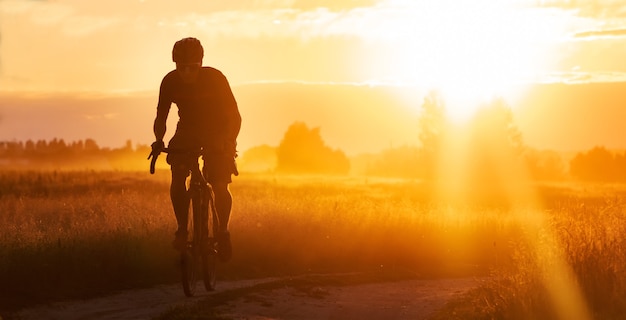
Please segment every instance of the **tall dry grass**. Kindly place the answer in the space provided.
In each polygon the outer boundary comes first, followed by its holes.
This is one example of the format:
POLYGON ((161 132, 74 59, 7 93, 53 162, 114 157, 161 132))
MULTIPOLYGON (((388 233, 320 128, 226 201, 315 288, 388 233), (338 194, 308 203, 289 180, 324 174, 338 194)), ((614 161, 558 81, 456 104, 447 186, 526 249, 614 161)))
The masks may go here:
POLYGON ((146 285, 173 278, 171 256, 162 250, 169 238, 171 223, 167 209, 169 198, 162 190, 165 186, 164 181, 152 182, 142 174, 102 172, 0 172, 0 215, 3 222, 0 228, 0 307, 13 308, 43 301, 91 295, 127 287, 146 285))
MULTIPOLYGON (((430 186, 420 182, 346 178, 258 176, 245 174, 235 180, 231 187, 235 200, 231 224, 234 252, 233 260, 219 269, 221 280, 276 275, 352 271, 381 271, 419 277, 493 275, 492 279, 465 299, 449 307, 448 311, 466 318, 489 319, 544 318, 553 313, 537 263, 537 252, 529 243, 529 230, 504 206, 496 202, 455 205, 435 202, 430 186)), ((175 225, 168 194, 169 172, 160 170, 154 177, 144 172, 0 172, 0 285, 0 311, 9 311, 35 303, 178 281, 177 258, 170 244, 175 225)), ((541 187, 540 192, 548 222, 575 273, 576 278, 593 313, 607 318, 624 310, 624 243, 624 196, 617 190, 594 195, 562 187, 552 188, 541 187)))
MULTIPOLYGON (((570 292, 559 291, 555 275, 545 274, 545 264, 556 264, 558 258, 562 258, 572 272, 566 279, 581 293, 584 306, 588 311, 588 315, 580 315, 579 319, 623 319, 626 312, 626 240, 626 188, 622 186, 587 186, 575 188, 549 188, 543 190, 545 223, 542 229, 529 228, 518 222, 522 229, 522 237, 512 239, 507 254, 512 261, 493 270, 493 276, 480 287, 459 300, 453 302, 431 319, 565 319, 554 298, 570 296, 570 292), (546 248, 556 244, 561 257, 547 256, 555 252, 546 248)), ((576 305, 569 305, 568 308, 577 309, 576 305)))

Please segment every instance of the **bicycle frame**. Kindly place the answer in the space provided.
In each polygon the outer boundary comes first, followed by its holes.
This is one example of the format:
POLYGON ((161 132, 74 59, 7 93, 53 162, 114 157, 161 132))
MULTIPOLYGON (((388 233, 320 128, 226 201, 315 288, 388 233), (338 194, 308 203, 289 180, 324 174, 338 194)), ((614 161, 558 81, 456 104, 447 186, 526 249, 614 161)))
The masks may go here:
MULTIPOLYGON (((196 284, 202 274, 206 291, 214 291, 216 279, 215 266, 217 258, 216 243, 214 236, 217 230, 218 220, 214 203, 214 197, 211 185, 206 180, 200 168, 198 159, 202 156, 202 149, 188 151, 180 150, 173 150, 166 148, 162 152, 188 155, 190 175, 188 179, 187 191, 190 201, 190 210, 187 219, 188 242, 186 251, 181 252, 183 291, 188 296, 194 296, 196 284)), ((155 163, 158 155, 151 154, 152 158, 150 172, 154 173, 155 163)))

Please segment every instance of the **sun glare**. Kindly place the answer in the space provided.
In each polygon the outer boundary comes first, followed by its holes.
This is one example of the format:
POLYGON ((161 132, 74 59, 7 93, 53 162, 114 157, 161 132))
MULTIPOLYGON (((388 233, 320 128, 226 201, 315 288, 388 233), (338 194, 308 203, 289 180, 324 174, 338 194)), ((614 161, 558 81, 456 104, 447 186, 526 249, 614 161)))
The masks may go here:
POLYGON ((481 101, 511 90, 514 85, 534 78, 540 73, 545 54, 540 43, 549 36, 550 29, 546 27, 547 20, 532 9, 523 7, 519 2, 489 0, 463 1, 443 0, 441 1, 407 1, 402 3, 402 12, 395 13, 403 19, 385 24, 387 36, 386 40, 393 49, 393 57, 389 58, 391 66, 389 76, 400 82, 415 83, 439 90, 449 103, 448 110, 451 119, 457 121, 465 119, 471 116, 481 101))

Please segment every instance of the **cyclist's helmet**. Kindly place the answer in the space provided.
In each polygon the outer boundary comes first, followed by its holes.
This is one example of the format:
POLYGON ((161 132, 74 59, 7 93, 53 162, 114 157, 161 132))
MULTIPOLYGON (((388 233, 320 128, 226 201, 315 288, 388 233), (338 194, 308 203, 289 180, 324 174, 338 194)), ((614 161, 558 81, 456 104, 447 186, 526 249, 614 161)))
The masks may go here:
POLYGON ((194 63, 201 62, 203 58, 204 51, 202 46, 199 40, 193 37, 189 37, 180 40, 176 42, 173 48, 172 53, 172 58, 174 62, 179 63, 194 63))

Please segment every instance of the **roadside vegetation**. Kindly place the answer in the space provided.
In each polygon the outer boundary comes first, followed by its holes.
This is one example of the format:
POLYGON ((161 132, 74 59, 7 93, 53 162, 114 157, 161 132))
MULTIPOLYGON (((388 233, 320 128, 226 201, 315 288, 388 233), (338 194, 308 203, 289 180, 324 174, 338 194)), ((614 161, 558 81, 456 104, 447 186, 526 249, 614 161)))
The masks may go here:
MULTIPOLYGON (((439 319, 509 319, 552 318, 561 312, 553 296, 559 284, 550 281, 549 264, 560 262, 569 267, 572 287, 579 288, 585 308, 593 319, 613 319, 626 312, 626 284, 622 276, 626 270, 624 196, 622 186, 536 185, 541 211, 519 214, 507 203, 490 201, 455 204, 436 202, 432 185, 419 181, 345 177, 252 175, 244 174, 231 185, 235 200, 232 223, 234 259, 219 269, 221 281, 247 278, 360 271, 415 278, 470 276, 490 276, 490 280, 458 301, 451 302, 439 319)), ((57 300, 88 297, 116 291, 179 281, 175 251, 170 247, 175 225, 168 194, 169 172, 163 170, 152 176, 145 172, 57 171, 4 171, 0 172, 0 278, 0 313, 4 318, 20 308, 57 300)))

